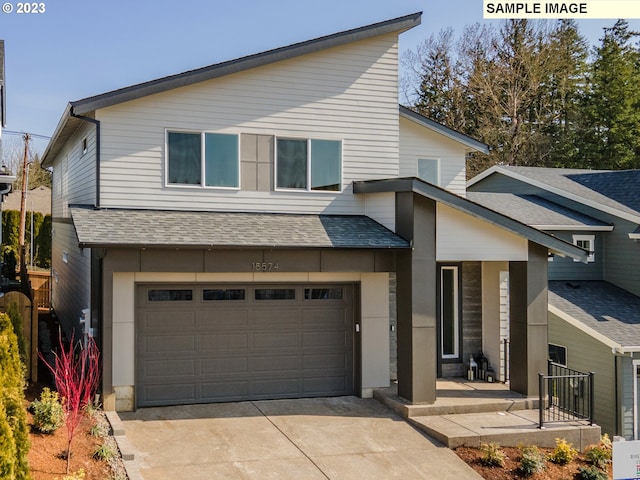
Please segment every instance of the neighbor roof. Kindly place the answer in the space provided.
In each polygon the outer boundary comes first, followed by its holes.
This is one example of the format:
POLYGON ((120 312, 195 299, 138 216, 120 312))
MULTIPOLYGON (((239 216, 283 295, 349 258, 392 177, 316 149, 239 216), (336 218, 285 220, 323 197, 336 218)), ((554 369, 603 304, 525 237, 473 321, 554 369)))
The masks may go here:
POLYGON ((550 311, 620 353, 640 351, 640 298, 607 282, 601 281, 550 281, 548 298, 550 311))
POLYGON ((505 166, 494 166, 470 180, 468 186, 475 185, 492 174, 502 174, 583 204, 635 223, 640 223, 640 196, 636 194, 640 189, 640 170, 628 170, 616 171, 552 168, 505 166))
POLYGON ((178 211, 134 210, 121 209, 103 210, 86 207, 72 207, 71 212, 80 247, 142 247, 201 248, 205 247, 234 248, 252 247, 257 248, 315 248, 400 249, 409 247, 408 242, 381 225, 366 216, 276 214, 260 213, 234 213, 178 211))
POLYGON ((56 153, 77 127, 79 120, 72 115, 83 115, 90 116, 93 111, 128 101, 224 76, 296 57, 394 32, 403 32, 420 24, 422 12, 412 14, 314 39, 216 64, 153 80, 71 102, 67 107, 42 157, 42 166, 48 166, 48 157, 56 153))
POLYGON ((400 115, 405 118, 410 120, 420 125, 430 129, 447 137, 463 144, 469 148, 476 151, 487 154, 489 153, 489 146, 467 135, 443 125, 408 108, 400 105, 400 115))
POLYGON ((609 231, 613 230, 613 226, 601 221, 535 195, 520 195, 509 193, 497 193, 468 191, 466 197, 471 200, 535 228, 546 230, 569 230, 609 231))
POLYGON ((414 192, 465 213, 546 247, 555 252, 566 255, 581 261, 586 261, 587 257, 586 251, 560 239, 529 226, 466 198, 459 196, 439 187, 414 177, 377 180, 353 181, 353 193, 408 192, 414 192))

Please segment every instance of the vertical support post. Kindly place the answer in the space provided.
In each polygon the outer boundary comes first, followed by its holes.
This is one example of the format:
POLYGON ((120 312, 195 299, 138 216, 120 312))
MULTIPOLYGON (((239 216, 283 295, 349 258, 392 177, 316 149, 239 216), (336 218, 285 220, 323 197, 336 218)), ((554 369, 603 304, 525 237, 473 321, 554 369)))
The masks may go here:
POLYGON ((595 392, 595 387, 594 382, 595 372, 589 372, 589 409, 590 425, 594 425, 595 404, 594 406, 595 392))
POLYGON ((544 405, 544 375, 541 373, 539 373, 539 425, 538 429, 544 429, 543 425, 544 419, 543 420, 544 413, 543 415, 544 405))

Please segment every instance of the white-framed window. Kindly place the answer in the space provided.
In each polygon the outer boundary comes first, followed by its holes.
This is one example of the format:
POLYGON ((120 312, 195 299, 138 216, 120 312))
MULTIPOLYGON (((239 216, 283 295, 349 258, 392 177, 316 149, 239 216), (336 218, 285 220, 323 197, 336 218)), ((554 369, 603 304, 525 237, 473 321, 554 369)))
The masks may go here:
POLYGON ((440 266, 440 329, 441 355, 443 359, 454 359, 459 358, 459 320, 460 316, 459 307, 459 297, 458 266, 440 266))
POLYGON ((276 138, 276 161, 275 184, 277 190, 331 191, 341 191, 342 185, 342 142, 338 140, 306 139, 291 138, 276 138))
POLYGON ((418 178, 435 185, 440 185, 440 160, 432 158, 420 158, 417 162, 417 174, 418 178))
POLYGON ((166 130, 166 185, 198 186, 203 187, 230 188, 236 189, 240 187, 239 134, 166 130))
MULTIPOLYGON (((595 262, 595 235, 573 235, 573 244, 589 252, 587 259, 588 262, 595 262)), ((575 262, 580 260, 574 259, 575 262)))

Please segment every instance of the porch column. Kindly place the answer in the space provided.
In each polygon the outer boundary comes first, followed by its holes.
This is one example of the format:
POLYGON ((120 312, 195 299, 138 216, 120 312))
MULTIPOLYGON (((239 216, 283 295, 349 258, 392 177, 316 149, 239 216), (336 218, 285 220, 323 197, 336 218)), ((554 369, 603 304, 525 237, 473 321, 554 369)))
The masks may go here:
POLYGON ((436 224, 436 204, 433 200, 408 192, 396 193, 396 233, 412 243, 412 249, 398 254, 397 269, 397 352, 398 392, 400 396, 414 403, 433 403, 436 397, 437 358, 436 311, 436 263, 435 246, 436 224))
POLYGON ((547 277, 548 261, 547 248, 529 241, 528 248, 528 262, 513 261, 509 263, 510 315, 510 381, 511 389, 524 395, 531 396, 538 396, 538 374, 547 372, 548 345, 547 332, 548 298, 548 281, 547 277))

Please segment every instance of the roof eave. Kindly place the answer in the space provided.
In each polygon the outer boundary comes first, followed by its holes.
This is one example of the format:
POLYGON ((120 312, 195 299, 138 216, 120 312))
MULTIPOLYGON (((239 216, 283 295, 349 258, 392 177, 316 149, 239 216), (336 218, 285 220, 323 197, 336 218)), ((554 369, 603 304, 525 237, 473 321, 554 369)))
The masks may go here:
POLYGON ((400 115, 405 118, 431 130, 443 135, 448 138, 461 143, 471 150, 486 154, 489 154, 489 146, 464 134, 439 123, 408 108, 400 105, 400 115))
POLYGON ((427 197, 518 235, 544 246, 554 251, 585 263, 587 262, 588 252, 576 246, 542 231, 536 229, 477 203, 452 193, 444 189, 427 183, 414 177, 358 181, 353 182, 353 194, 363 193, 404 192, 410 191, 427 197))
POLYGON ((558 231, 593 231, 610 232, 614 230, 614 227, 609 225, 604 226, 602 225, 589 225, 585 224, 581 225, 569 225, 571 224, 564 225, 542 224, 531 224, 530 226, 537 229, 547 231, 551 230, 558 231))
POLYGON ((422 12, 417 12, 412 14, 381 22, 286 46, 193 70, 153 80, 72 102, 75 114, 83 115, 95 110, 150 95, 216 78, 227 75, 331 48, 366 39, 395 32, 400 33, 420 25, 422 12))

